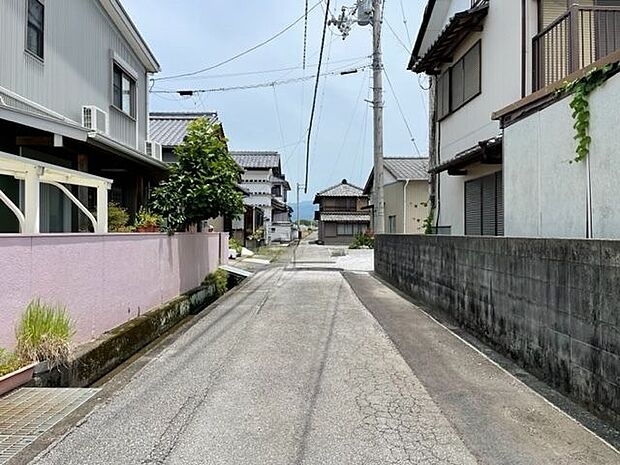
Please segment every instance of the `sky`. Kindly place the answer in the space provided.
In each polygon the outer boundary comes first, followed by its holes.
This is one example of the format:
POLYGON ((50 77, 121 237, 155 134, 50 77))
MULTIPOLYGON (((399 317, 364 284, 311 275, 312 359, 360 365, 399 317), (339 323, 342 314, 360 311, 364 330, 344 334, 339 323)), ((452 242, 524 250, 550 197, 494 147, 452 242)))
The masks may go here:
MULTIPOLYGON (((305 0, 121 0, 160 63, 162 70, 155 79, 196 71, 219 63, 264 41, 290 25, 304 14, 305 0)), ((354 25, 345 41, 333 25, 327 30, 322 73, 336 72, 320 80, 311 148, 308 193, 301 193, 301 200, 311 200, 316 192, 346 179, 353 184, 363 186, 371 170, 373 155, 372 107, 364 100, 371 100, 371 69, 358 69, 369 65, 372 51, 372 32, 370 26, 354 25), (358 68, 357 73, 342 75, 338 72, 358 68)), ((253 89, 198 93, 191 97, 181 97, 176 94, 151 93, 151 111, 217 111, 232 150, 275 150, 281 154, 284 172, 292 187, 290 200, 295 201, 295 185, 304 181, 306 143, 305 136, 310 118, 314 79, 253 89)), ((383 44, 385 75, 384 156, 426 156, 428 118, 426 81, 406 69, 422 16, 425 0, 385 0, 383 44)), ((317 5, 308 15, 306 70, 302 69, 304 49, 304 20, 272 42, 229 63, 193 77, 156 81, 152 90, 213 89, 259 84, 314 76, 317 69, 326 1, 309 0, 310 8, 317 5)), ((331 0, 330 12, 338 13, 343 5, 350 6, 355 0, 331 0)))

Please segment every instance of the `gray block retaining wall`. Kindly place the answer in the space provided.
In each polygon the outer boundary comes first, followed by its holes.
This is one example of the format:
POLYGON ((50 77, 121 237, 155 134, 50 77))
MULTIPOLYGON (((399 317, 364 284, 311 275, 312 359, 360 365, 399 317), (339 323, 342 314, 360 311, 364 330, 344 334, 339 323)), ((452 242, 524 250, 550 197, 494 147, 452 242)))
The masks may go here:
POLYGON ((384 235, 376 237, 375 256, 375 271, 394 286, 431 307, 446 312, 462 326, 517 361, 524 367, 620 428, 620 241, 602 241, 431 236, 384 235))

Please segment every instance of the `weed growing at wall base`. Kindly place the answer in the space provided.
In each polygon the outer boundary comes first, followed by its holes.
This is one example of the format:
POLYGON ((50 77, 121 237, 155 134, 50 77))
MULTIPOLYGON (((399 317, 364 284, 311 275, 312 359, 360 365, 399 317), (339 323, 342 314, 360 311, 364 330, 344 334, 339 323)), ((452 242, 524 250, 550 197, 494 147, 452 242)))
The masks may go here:
POLYGON ((221 296, 227 292, 228 288, 228 281, 229 275, 225 270, 219 269, 214 272, 208 275, 203 282, 203 285, 208 286, 213 285, 215 288, 217 298, 221 296))
POLYGON ((22 360, 41 361, 47 361, 52 366, 58 366, 67 362, 70 354, 70 346, 74 331, 73 324, 64 306, 46 304, 37 299, 31 302, 22 316, 16 330, 17 349, 16 353, 22 360))

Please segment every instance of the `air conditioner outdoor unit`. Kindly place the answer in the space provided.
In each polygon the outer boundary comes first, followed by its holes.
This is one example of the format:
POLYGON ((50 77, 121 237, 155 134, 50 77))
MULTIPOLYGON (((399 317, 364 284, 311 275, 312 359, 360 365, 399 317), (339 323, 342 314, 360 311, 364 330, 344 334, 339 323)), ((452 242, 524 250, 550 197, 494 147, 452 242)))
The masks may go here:
POLYGON ((148 141, 146 143, 146 151, 147 155, 160 161, 162 161, 162 145, 156 142, 148 141))
POLYGON ((99 133, 108 134, 108 130, 109 124, 108 115, 106 112, 95 106, 82 106, 82 126, 88 129, 99 133))

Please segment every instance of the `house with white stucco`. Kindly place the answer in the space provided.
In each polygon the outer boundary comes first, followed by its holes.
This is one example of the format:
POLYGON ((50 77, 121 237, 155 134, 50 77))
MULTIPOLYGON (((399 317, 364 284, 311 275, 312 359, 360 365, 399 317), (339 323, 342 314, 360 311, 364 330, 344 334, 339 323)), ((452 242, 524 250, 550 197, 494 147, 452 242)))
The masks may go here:
MULTIPOLYGON (((260 151, 236 151, 230 153, 244 171, 242 179, 241 187, 249 193, 245 200, 246 205, 261 210, 263 215, 263 225, 266 243, 277 242, 290 242, 293 238, 293 225, 291 219, 292 210, 287 204, 290 185, 282 171, 280 154, 276 152, 260 151)), ((245 231, 251 234, 253 231, 245 231)))
MULTIPOLYGON (((534 180, 543 185, 561 174, 560 166, 547 167, 525 162, 525 149, 506 140, 513 134, 505 129, 511 106, 524 99, 544 93, 548 96, 562 82, 593 65, 609 58, 620 46, 620 0, 429 0, 409 63, 409 70, 428 76, 430 81, 429 170, 431 177, 431 201, 436 229, 441 234, 464 235, 553 235, 563 231, 564 214, 554 219, 561 223, 556 227, 522 228, 524 222, 540 221, 540 204, 548 200, 544 197, 530 197, 534 180), (517 204, 521 214, 512 213, 517 204), (505 111, 494 115, 500 108, 505 111)), ((564 142, 564 149, 557 159, 570 160, 574 150, 572 124, 564 124, 559 127, 537 127, 543 140, 551 130, 554 138, 564 142)), ((517 137, 523 143, 533 139, 529 132, 523 130, 517 137)), ((580 207, 575 214, 587 217, 580 207)), ((569 228, 574 235, 581 226, 569 228)))

